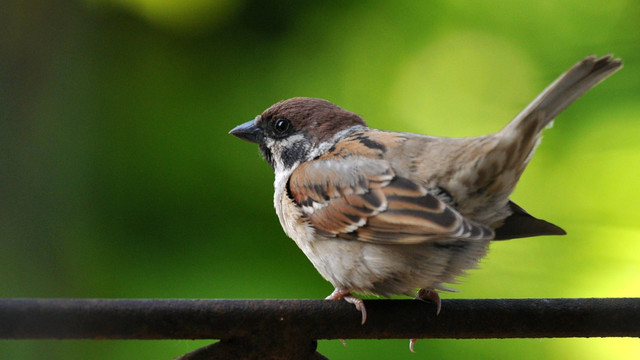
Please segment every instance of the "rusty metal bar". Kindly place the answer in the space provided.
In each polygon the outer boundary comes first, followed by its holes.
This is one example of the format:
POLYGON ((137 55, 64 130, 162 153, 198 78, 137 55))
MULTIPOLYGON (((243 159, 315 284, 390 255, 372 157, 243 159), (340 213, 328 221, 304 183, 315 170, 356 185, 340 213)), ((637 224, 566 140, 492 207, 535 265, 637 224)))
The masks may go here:
POLYGON ((582 298, 578 299, 506 299, 442 300, 442 312, 436 317, 434 304, 415 300, 365 300, 369 318, 364 326, 360 324, 361 316, 352 305, 342 301, 308 300, 167 300, 119 299, 0 299, 0 338, 7 339, 221 339, 227 342, 236 339, 277 336, 285 340, 289 337, 309 339, 418 338, 523 338, 556 337, 640 337, 640 298, 582 298))

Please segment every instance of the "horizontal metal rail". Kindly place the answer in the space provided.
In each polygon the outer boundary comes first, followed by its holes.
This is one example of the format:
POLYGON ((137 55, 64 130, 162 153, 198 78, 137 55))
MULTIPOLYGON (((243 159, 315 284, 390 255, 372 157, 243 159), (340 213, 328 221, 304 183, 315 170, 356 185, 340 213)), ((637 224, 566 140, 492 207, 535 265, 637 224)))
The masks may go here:
MULTIPOLYGON (((496 299, 442 300, 442 312, 437 316, 434 303, 412 300, 365 300, 368 316, 366 324, 361 325, 361 316, 354 306, 343 301, 309 300, 185 300, 129 299, 0 299, 0 338, 7 339, 221 339, 221 342, 182 357, 182 359, 223 359, 225 353, 238 355, 238 349, 245 351, 260 349, 261 358, 269 358, 266 353, 281 351, 285 343, 288 353, 295 348, 292 344, 303 346, 302 352, 315 355, 306 358, 322 359, 322 355, 315 353, 315 339, 454 338, 458 339, 485 338, 609 337, 640 337, 640 298, 580 298, 576 299, 496 299)), ((289 354, 303 359, 302 353, 289 354)))
POLYGON ((352 305, 342 301, 308 300, 188 300, 100 299, 0 299, 0 338, 9 339, 219 339, 247 336, 264 331, 269 332, 291 329, 315 339, 384 338, 525 338, 552 337, 640 337, 640 298, 583 298, 579 299, 504 299, 442 300, 442 312, 436 317, 434 304, 415 300, 364 300, 369 317, 364 325, 360 325, 361 315, 352 305))

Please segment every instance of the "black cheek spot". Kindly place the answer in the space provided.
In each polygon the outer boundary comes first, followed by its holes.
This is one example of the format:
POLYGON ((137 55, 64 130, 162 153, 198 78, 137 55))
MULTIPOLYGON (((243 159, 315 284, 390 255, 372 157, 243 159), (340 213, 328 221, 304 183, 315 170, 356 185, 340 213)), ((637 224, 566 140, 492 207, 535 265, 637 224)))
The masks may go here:
POLYGON ((285 168, 291 168, 295 163, 305 161, 306 151, 306 147, 300 142, 292 144, 292 146, 288 149, 282 153, 282 161, 285 168))

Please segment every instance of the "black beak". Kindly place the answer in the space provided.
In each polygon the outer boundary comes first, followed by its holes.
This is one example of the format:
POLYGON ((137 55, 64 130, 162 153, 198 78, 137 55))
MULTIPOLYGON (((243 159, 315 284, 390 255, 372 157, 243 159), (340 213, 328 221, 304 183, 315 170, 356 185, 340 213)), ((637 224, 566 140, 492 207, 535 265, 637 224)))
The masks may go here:
POLYGON ((263 131, 255 125, 255 120, 251 120, 236 127, 231 130, 229 134, 233 135, 243 140, 254 143, 259 144, 263 143, 263 131))

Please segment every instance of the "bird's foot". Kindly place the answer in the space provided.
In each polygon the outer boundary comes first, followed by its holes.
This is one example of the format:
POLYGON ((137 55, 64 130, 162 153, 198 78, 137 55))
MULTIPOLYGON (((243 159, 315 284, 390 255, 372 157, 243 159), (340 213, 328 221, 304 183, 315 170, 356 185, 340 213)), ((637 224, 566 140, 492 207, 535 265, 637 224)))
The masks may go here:
POLYGON ((409 340, 411 341, 410 342, 409 347, 411 352, 414 353, 415 353, 414 347, 416 342, 417 342, 417 338, 413 338, 409 340))
MULTIPOLYGON (((424 301, 428 300, 435 303, 437 308, 436 309, 436 315, 439 315, 441 308, 441 300, 437 292, 433 289, 421 288, 417 293, 415 299, 424 301)), ((414 348, 415 344, 418 340, 416 338, 412 338, 409 345, 410 351, 415 353, 414 348)))
POLYGON ((352 295, 349 291, 345 290, 335 289, 332 294, 324 298, 327 300, 344 300, 354 305, 357 310, 361 312, 362 316, 361 324, 365 323, 367 318, 367 314, 365 306, 363 300, 359 298, 352 295))
POLYGON ((415 299, 422 300, 428 300, 435 303, 436 305, 436 315, 440 315, 439 314, 441 310, 441 300, 438 294, 435 290, 431 289, 421 288, 423 289, 418 290, 415 299))

